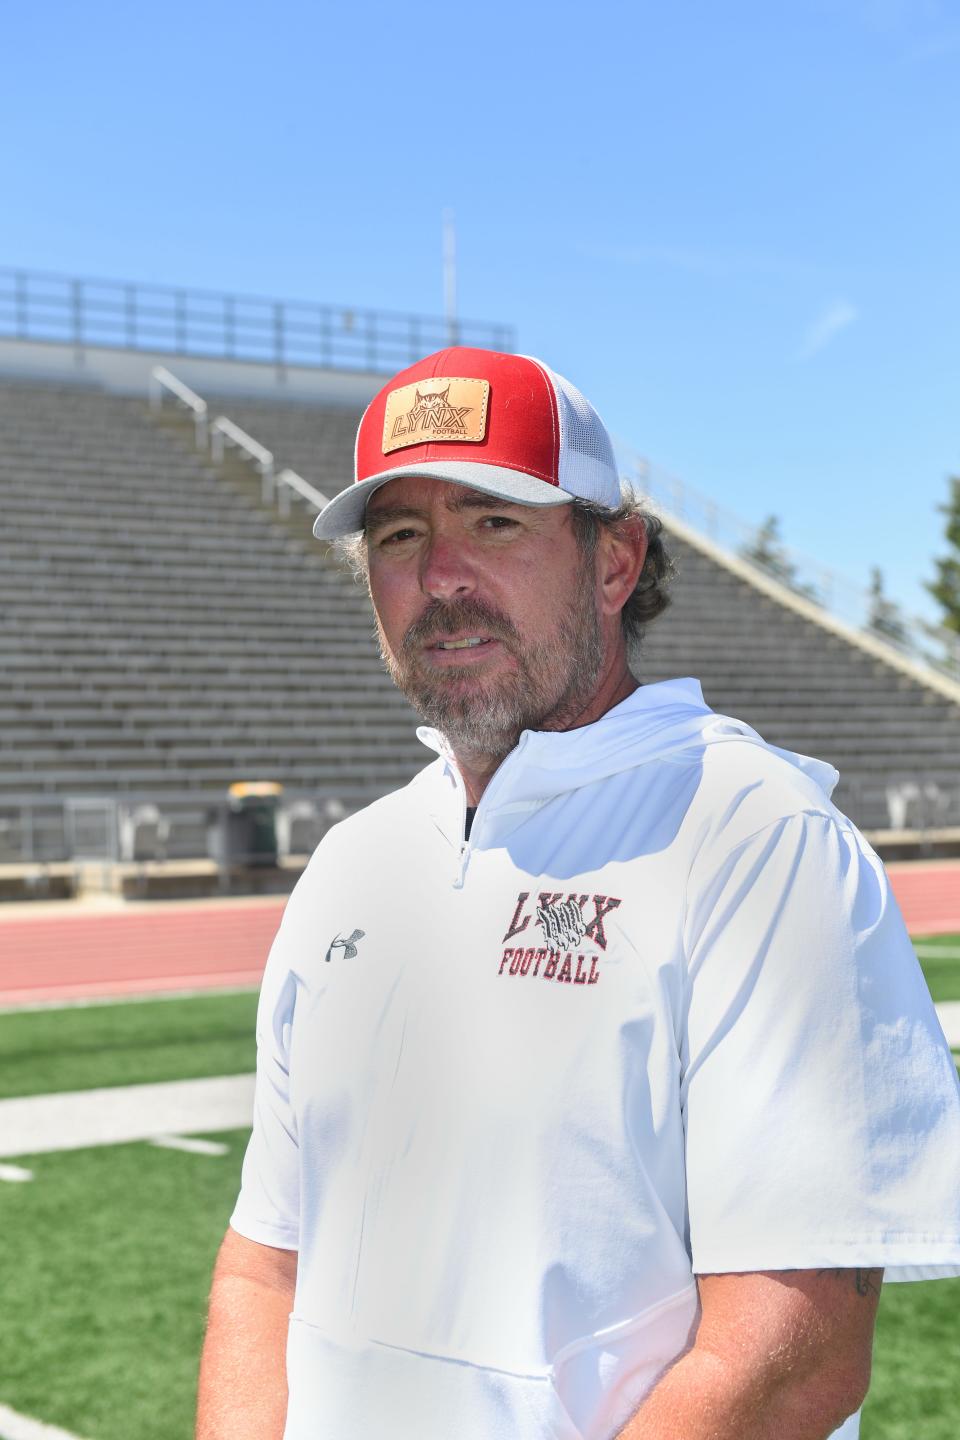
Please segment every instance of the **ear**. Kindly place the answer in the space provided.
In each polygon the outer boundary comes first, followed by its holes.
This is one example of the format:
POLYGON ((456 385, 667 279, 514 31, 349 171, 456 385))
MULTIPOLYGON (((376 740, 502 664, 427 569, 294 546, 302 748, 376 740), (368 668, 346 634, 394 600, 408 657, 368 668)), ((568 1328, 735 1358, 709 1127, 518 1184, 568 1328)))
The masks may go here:
POLYGON ((629 516, 613 528, 601 528, 597 556, 597 580, 602 614, 618 615, 635 588, 645 561, 648 543, 645 524, 640 516, 629 516))

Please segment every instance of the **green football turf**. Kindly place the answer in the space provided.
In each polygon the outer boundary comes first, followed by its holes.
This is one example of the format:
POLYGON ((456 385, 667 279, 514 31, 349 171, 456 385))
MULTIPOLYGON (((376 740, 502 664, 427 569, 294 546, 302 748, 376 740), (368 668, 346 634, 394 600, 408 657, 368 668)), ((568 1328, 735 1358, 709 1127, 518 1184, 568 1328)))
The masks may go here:
POLYGON ((152 998, 141 1002, 0 1013, 0 1098, 120 1085, 253 1072, 255 1061, 254 1027, 257 997, 254 992, 227 994, 214 993, 179 999, 152 998))
POLYGON ((913 940, 920 953, 920 962, 934 1001, 960 1000, 960 935, 946 935, 913 940))
POLYGON ((36 1175, 33 1183, 0 1185, 0 1227, 4 1251, 3 1303, 0 1307, 0 1403, 90 1440, 190 1440, 195 1403, 196 1375, 212 1263, 236 1196, 246 1131, 217 1137, 231 1145, 228 1157, 207 1157, 160 1149, 145 1143, 45 1154, 25 1161, 36 1175))
POLYGON ((861 1440, 954 1440, 960 1429, 960 1279, 883 1286, 875 1341, 873 1377, 862 1421, 861 1440))

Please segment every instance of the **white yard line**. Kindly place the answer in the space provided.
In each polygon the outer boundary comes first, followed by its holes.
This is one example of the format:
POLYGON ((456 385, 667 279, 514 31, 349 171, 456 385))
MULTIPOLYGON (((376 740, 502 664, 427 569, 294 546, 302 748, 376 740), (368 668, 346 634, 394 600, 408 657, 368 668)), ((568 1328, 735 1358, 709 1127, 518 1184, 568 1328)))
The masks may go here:
POLYGON ((932 944, 924 944, 919 942, 914 944, 915 951, 919 959, 935 959, 940 958, 953 960, 960 959, 960 947, 946 946, 940 946, 932 944))
POLYGON ((23 1167, 11 1164, 0 1163, 0 1182, 17 1183, 22 1183, 30 1181, 34 1178, 32 1171, 23 1167))
POLYGON ((0 1440, 80 1440, 77 1436, 60 1428, 35 1420, 16 1411, 0 1403, 0 1440))
POLYGON ((110 1088, 0 1100, 0 1158, 152 1139, 157 1136, 223 1131, 252 1125, 254 1078, 253 1074, 110 1088))
POLYGON ((159 1148, 172 1149, 194 1154, 199 1154, 212 1157, 225 1155, 229 1153, 229 1146, 220 1142, 177 1135, 159 1135, 151 1138, 150 1144, 159 1148))

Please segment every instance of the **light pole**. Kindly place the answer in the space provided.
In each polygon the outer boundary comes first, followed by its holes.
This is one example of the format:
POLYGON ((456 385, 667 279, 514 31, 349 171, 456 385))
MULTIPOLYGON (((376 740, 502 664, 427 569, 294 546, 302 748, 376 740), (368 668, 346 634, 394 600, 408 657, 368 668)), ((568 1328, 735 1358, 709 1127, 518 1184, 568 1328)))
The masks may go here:
POLYGON ((446 319, 449 344, 454 345, 458 343, 458 324, 456 316, 456 235, 453 211, 445 208, 442 219, 443 286, 444 296, 444 310, 446 319))

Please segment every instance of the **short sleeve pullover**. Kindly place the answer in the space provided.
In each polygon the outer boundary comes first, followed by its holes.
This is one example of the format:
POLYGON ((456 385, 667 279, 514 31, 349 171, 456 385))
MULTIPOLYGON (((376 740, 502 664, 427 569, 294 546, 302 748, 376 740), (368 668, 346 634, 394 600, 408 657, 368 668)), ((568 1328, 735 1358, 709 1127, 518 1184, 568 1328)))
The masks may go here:
POLYGON ((956 1234, 960 1171, 956 1071, 880 861, 852 825, 816 812, 798 813, 763 827, 717 861, 709 846, 692 867, 686 923, 687 1002, 682 1059, 691 1252, 695 1272, 884 1265, 890 1280, 960 1273, 956 1234))

